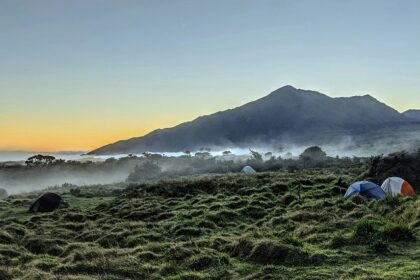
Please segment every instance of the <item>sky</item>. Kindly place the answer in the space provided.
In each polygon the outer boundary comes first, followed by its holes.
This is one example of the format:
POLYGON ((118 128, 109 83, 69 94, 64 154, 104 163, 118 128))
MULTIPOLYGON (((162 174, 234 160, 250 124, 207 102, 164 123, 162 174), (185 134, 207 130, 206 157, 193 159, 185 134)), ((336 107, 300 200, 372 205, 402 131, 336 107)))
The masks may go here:
POLYGON ((29 150, 38 151, 89 150, 119 140, 143 135, 157 128, 170 127, 206 114, 238 106, 266 95, 277 88, 287 85, 319 91, 333 97, 370 94, 400 111, 420 107, 420 1, 354 0, 350 1, 324 0, 262 0, 258 1, 238 0, 71 0, 0 0, 0 150, 29 150))

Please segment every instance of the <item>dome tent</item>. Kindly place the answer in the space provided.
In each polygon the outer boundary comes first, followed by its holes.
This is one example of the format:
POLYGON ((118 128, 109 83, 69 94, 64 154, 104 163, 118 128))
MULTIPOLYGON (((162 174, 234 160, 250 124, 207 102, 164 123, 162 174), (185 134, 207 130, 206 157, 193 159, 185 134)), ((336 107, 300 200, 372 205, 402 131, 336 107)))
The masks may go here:
POLYGON ((31 212, 51 212, 57 209, 69 208, 68 207, 69 205, 62 198, 62 197, 57 194, 53 193, 46 193, 41 195, 38 199, 33 202, 29 210, 31 212))
POLYGON ((382 199, 386 197, 386 194, 380 186, 374 183, 367 181, 360 181, 352 184, 348 189, 345 195, 344 194, 344 198, 348 199, 354 196, 355 195, 359 194, 367 198, 372 199, 378 200, 382 199))
POLYGON ((413 188, 410 183, 399 177, 388 177, 383 183, 381 187, 387 195, 394 196, 400 195, 407 196, 413 196, 415 193, 413 188))
POLYGON ((0 199, 4 199, 8 197, 8 193, 7 193, 6 189, 0 188, 0 199))
POLYGON ((243 173, 248 174, 252 174, 257 172, 250 166, 246 166, 240 171, 243 173))

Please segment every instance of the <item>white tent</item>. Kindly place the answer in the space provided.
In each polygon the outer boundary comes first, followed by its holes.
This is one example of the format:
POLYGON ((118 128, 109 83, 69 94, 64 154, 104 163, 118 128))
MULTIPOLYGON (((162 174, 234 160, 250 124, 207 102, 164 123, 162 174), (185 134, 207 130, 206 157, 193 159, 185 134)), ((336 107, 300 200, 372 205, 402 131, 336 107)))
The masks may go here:
POLYGON ((243 173, 248 174, 252 174, 257 172, 250 166, 246 166, 240 171, 243 173))
POLYGON ((409 196, 414 195, 414 191, 412 187, 408 182, 401 178, 397 177, 391 177, 386 179, 383 183, 381 187, 384 190, 387 195, 394 196, 400 195, 409 196))

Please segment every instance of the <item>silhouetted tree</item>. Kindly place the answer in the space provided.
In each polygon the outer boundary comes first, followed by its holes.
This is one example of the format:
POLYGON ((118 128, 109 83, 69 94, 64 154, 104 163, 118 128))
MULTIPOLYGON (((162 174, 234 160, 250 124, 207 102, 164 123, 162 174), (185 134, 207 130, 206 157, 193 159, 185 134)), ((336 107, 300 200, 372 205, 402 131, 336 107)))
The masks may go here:
POLYGON ((51 156, 38 154, 28 158, 25 162, 26 165, 29 166, 38 166, 49 165, 55 162, 55 157, 51 156))
POLYGON ((317 161, 324 160, 327 158, 327 154, 319 147, 317 146, 313 146, 308 148, 300 155, 300 159, 304 161, 309 161, 313 160, 317 161))
POLYGON ((127 179, 128 182, 135 182, 151 180, 159 178, 162 172, 160 166, 150 161, 148 161, 141 165, 137 165, 134 169, 132 173, 130 173, 127 179))

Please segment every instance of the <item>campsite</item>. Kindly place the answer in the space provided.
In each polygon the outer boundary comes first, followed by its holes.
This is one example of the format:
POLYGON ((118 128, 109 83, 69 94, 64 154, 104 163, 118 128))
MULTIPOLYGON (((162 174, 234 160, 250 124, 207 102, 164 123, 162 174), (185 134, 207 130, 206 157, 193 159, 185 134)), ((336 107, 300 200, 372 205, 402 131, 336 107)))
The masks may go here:
POLYGON ((88 0, 0 0, 0 280, 420 280, 420 0, 88 0))
MULTIPOLYGON (((348 165, 337 167, 312 159, 313 168, 305 158, 305 167, 295 168, 284 167, 276 170, 265 170, 273 162, 263 161, 254 172, 247 173, 238 166, 235 172, 185 175, 149 182, 87 186, 68 185, 11 196, 0 201, 0 279, 309 279, 416 279, 420 277, 418 266, 420 255, 420 201, 417 195, 386 195, 379 200, 363 194, 363 188, 346 200, 345 193, 354 182, 364 179, 373 181, 362 187, 379 186, 382 182, 382 173, 372 177, 370 172, 400 156, 411 158, 399 170, 403 172, 419 162, 415 153, 366 160, 346 161, 348 165), (51 198, 55 208, 34 214, 34 206, 41 207, 40 202, 46 192, 58 194, 53 198, 47 194, 47 206, 51 206, 51 198)), ((391 189, 404 185, 397 178, 384 181, 384 187, 391 189)))

